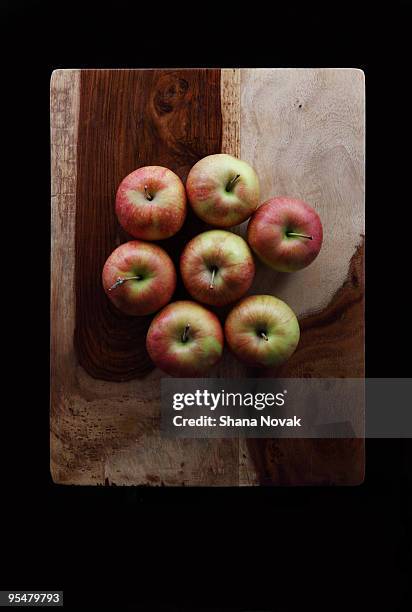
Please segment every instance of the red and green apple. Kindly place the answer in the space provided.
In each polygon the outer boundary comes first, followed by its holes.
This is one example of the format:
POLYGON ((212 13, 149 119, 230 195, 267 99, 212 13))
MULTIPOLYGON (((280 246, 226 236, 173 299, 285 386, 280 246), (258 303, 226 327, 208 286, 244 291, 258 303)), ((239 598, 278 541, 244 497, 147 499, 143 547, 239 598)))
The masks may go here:
POLYGON ((260 260, 273 269, 280 272, 293 272, 305 268, 316 258, 322 246, 323 234, 322 226, 318 213, 307 203, 298 199, 287 197, 276 197, 268 200, 259 207, 250 219, 247 230, 247 241, 260 260))
POLYGON ((169 304, 154 317, 147 334, 146 345, 149 355, 156 366, 171 376, 182 377, 196 377, 202 375, 219 361, 223 353, 224 337, 222 327, 216 315, 209 311, 201 305, 191 301, 179 301, 169 304))
POLYGON ((120 224, 131 236, 144 240, 160 240, 165 239, 177 233, 181 228, 184 222, 186 214, 186 195, 184 185, 179 177, 169 169, 159 166, 146 166, 132 172, 123 179, 117 191, 115 209, 120 224))
POLYGON ((280 365, 288 359, 296 349, 300 336, 300 328, 296 317, 292 309, 283 301, 273 296, 267 295, 253 295, 243 299, 231 310, 225 322, 225 336, 230 349, 239 360, 252 367, 271 367, 280 365))
POLYGON ((129 241, 117 247, 108 258, 103 268, 102 279, 104 289, 108 297, 119 310, 128 315, 141 316, 156 312, 169 302, 174 292, 176 285, 176 273, 174 265, 171 259, 164 249, 156 245, 141 241, 129 241))
POLYGON ((207 304, 217 306, 224 306, 241 298, 251 286, 254 277, 255 269, 252 253, 246 241, 239 235, 223 230, 211 230, 200 234, 191 240, 184 249, 180 261, 180 269, 183 281, 187 290, 194 299, 207 304))
POLYGON ((246 162, 226 154, 213 154, 205 157, 197 162, 190 171, 186 183, 186 188, 189 202, 197 216, 210 225, 224 228, 234 226, 241 223, 251 216, 259 202, 259 182, 255 170, 246 162))

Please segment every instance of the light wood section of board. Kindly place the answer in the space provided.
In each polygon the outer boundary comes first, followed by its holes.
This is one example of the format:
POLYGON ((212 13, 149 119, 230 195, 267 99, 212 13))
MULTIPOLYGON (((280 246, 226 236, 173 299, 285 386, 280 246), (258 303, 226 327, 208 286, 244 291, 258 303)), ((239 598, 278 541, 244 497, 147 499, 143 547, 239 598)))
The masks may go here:
POLYGON ((75 382, 76 362, 73 346, 73 338, 75 319, 74 278, 74 249, 76 194, 77 142, 80 96, 80 72, 76 70, 58 70, 52 74, 50 93, 51 137, 51 324, 51 393, 50 416, 51 471, 55 482, 63 482, 64 476, 60 467, 70 461, 71 445, 65 442, 67 435, 73 435, 66 415, 70 410, 70 390, 75 382))
POLYGON ((241 69, 241 157, 257 169, 260 181, 262 202, 273 196, 287 195, 305 200, 313 206, 320 215, 324 231, 324 240, 321 252, 311 266, 292 275, 285 273, 268 273, 267 267, 258 264, 255 284, 262 293, 274 294, 288 303, 298 315, 308 314, 325 308, 347 277, 350 262, 362 240, 364 232, 364 182, 365 116, 364 73, 357 69, 241 69))
POLYGON ((240 107, 240 69, 222 69, 221 74, 221 98, 222 120, 222 143, 221 152, 238 157, 241 155, 240 131, 240 118, 241 114, 240 107))

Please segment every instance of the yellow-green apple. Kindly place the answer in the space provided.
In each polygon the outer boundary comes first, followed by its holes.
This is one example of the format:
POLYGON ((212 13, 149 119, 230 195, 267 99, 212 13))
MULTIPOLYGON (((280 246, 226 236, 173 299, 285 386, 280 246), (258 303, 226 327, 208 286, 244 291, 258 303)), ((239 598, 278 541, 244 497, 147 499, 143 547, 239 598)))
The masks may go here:
POLYGON ((302 200, 286 197, 276 197, 268 200, 259 207, 253 215, 248 225, 247 232, 247 239, 252 249, 264 263, 276 271, 285 272, 293 272, 306 267, 316 258, 322 246, 323 234, 322 226, 319 216, 311 206, 302 200))
POLYGON ((211 305, 220 306, 226 305, 242 297, 250 287, 254 278, 255 268, 252 253, 246 241, 238 235, 228 231, 220 230, 211 230, 200 234, 191 240, 184 249, 180 259, 180 270, 185 287, 194 299, 211 305))
POLYGON ((173 376, 188 377, 196 377, 202 375, 220 360, 223 351, 224 337, 222 327, 216 315, 194 301, 178 301, 168 305, 156 315, 151 324, 147 334, 146 345, 148 353, 155 365, 165 372, 173 376))
POLYGON ((156 245, 141 241, 131 241, 121 245, 112 252, 105 263, 102 274, 103 287, 107 295, 117 308, 126 314, 138 316, 154 313, 167 304, 173 295, 176 285, 176 273, 174 265, 171 259, 164 249, 156 245))
POLYGON ((246 162, 226 154, 214 154, 206 157, 197 162, 190 171, 186 183, 186 189, 189 201, 195 213, 206 223, 219 227, 230 227, 242 223, 253 213, 259 202, 259 183, 257 175, 253 168, 246 162))
POLYGON ((184 186, 180 178, 173 172, 166 168, 158 166, 147 166, 139 168, 125 177, 118 188, 116 198, 116 213, 120 224, 131 236, 144 240, 159 240, 167 238, 177 233, 183 225, 186 214, 186 195, 184 186))
POLYGON ((225 337, 230 348, 237 358, 246 364, 253 367, 269 367, 278 366, 289 358, 296 349, 300 335, 299 324, 293 311, 284 301, 269 295, 253 295, 243 299, 231 310, 225 322, 225 337))

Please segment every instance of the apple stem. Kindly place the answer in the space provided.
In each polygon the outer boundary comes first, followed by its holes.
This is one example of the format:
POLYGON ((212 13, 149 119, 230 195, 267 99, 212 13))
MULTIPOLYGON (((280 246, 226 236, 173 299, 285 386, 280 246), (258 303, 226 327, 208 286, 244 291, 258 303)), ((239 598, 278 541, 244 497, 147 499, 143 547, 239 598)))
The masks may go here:
POLYGON ((291 236, 298 237, 307 238, 305 239, 313 240, 313 238, 312 236, 304 235, 297 233, 291 232, 287 232, 286 234, 289 238, 291 236))
POLYGON ((216 268, 214 267, 213 266, 212 271, 211 282, 209 286, 210 289, 213 289, 214 287, 214 277, 215 279, 216 268))
POLYGON ((190 324, 187 324, 184 329, 182 336, 182 342, 186 342, 186 341, 188 338, 188 333, 190 329, 190 324))
POLYGON ((153 196, 149 193, 147 185, 144 186, 145 196, 148 201, 149 201, 153 200, 153 196))
POLYGON ((236 175, 235 177, 230 180, 227 184, 226 189, 227 192, 230 192, 235 184, 238 180, 240 177, 240 175, 236 175))
POLYGON ((111 291, 115 289, 123 284, 127 281, 132 280, 141 280, 141 276, 137 276, 128 277, 124 278, 118 277, 115 283, 110 287, 109 287, 108 291, 111 291))
POLYGON ((266 341, 270 340, 268 338, 268 337, 264 331, 261 331, 260 334, 262 338, 266 341))

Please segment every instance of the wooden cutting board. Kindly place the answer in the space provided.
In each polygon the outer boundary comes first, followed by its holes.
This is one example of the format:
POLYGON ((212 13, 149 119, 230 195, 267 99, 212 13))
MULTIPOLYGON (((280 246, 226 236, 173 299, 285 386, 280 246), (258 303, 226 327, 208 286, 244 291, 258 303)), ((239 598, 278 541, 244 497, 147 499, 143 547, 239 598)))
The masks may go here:
MULTIPOLYGON (((119 228, 113 208, 117 186, 124 176, 141 165, 165 165, 185 179, 192 165, 203 156, 223 151, 250 162, 260 176, 262 201, 277 194, 302 198, 314 206, 322 218, 325 236, 321 254, 310 267, 294 274, 278 274, 259 264, 251 293, 271 293, 285 300, 298 314, 302 332, 299 348, 287 364, 275 371, 264 371, 263 376, 302 377, 364 377, 364 279, 363 256, 364 216, 364 74, 357 69, 192 69, 184 70, 56 70, 51 79, 52 252, 51 257, 51 471, 55 483, 135 485, 250 485, 359 484, 364 478, 364 444, 362 440, 166 440, 159 436, 160 372, 152 366, 143 343, 151 317, 137 318, 122 316, 112 308, 101 287, 101 269, 112 249, 130 238, 119 228)), ((176 261, 184 242, 207 227, 190 213, 181 233, 162 243, 176 261)), ((210 375, 220 377, 257 376, 227 354, 210 375)), ((175 297, 186 295, 180 282, 175 297)), ((246 223, 233 230, 244 233, 246 223)))

